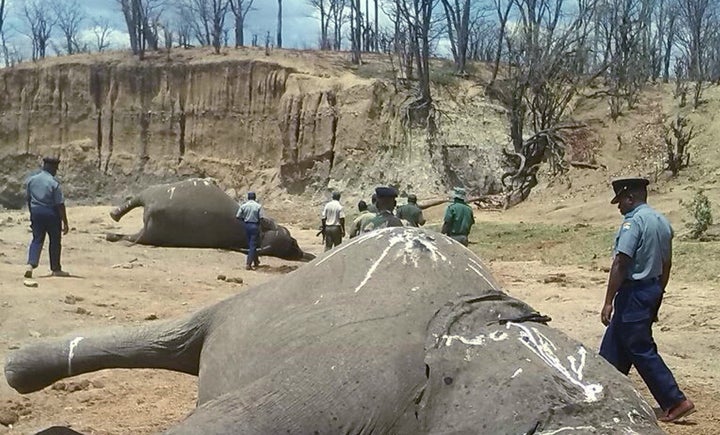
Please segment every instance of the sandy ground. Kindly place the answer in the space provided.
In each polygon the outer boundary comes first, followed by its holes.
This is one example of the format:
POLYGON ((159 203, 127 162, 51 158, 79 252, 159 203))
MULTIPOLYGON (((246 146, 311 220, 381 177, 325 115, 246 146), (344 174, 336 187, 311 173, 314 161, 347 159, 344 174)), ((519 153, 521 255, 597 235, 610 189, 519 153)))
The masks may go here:
MULTIPOLYGON (((72 230, 64 242, 63 265, 73 275, 70 279, 48 277, 46 250, 36 273, 37 288, 25 287, 21 276, 29 238, 29 222, 24 212, 0 211, 0 358, 20 345, 44 337, 60 335, 76 329, 146 322, 150 318, 167 319, 215 302, 302 265, 275 259, 265 259, 259 271, 244 271, 244 255, 214 250, 170 249, 107 243, 102 235, 107 231, 132 232, 141 227, 141 212, 134 211, 117 224, 107 217, 109 207, 74 207, 69 210, 72 230), (217 280, 219 274, 244 279, 243 285, 217 280)), ((142 434, 158 432, 178 422, 194 407, 196 388, 195 377, 156 370, 107 370, 66 380, 42 391, 24 396, 15 393, 4 380, 0 381, 0 414, 19 414, 19 421, 10 428, 0 425, 0 433, 32 433, 52 425, 66 425, 87 434, 142 434)), ((659 348, 684 389, 700 409, 683 425, 664 425, 670 434, 720 434, 720 379, 720 343, 717 338, 720 319, 717 289, 710 283, 691 283, 672 281, 656 333, 659 348)), ((598 315, 607 273, 578 266, 553 267, 540 262, 498 262, 489 265, 509 293, 524 300, 554 319, 552 324, 592 348, 597 348, 603 329, 598 315)), ((323 250, 314 230, 295 227, 290 229, 304 249, 317 253, 323 250)), ((477 212, 476 220, 501 218, 498 214, 477 212)), ((633 381, 644 391, 644 385, 634 374, 633 381)), ((281 222, 296 221, 290 217, 277 216, 281 222)))

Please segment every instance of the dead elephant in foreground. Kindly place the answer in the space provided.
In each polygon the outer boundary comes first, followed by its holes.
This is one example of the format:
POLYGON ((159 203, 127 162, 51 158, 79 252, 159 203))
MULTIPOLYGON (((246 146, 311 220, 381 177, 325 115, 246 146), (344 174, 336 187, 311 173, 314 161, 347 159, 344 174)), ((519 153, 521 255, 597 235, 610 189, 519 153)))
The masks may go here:
POLYGON ((548 321, 523 302, 503 294, 475 254, 445 236, 415 228, 389 228, 369 233, 327 253, 298 270, 178 320, 74 335, 27 346, 9 355, 4 371, 9 384, 23 394, 39 390, 62 378, 105 368, 161 368, 199 375, 198 408, 168 434, 273 434, 277 433, 366 434, 478 433, 483 434, 631 433, 660 434, 652 410, 625 378, 596 354, 543 322, 548 321))

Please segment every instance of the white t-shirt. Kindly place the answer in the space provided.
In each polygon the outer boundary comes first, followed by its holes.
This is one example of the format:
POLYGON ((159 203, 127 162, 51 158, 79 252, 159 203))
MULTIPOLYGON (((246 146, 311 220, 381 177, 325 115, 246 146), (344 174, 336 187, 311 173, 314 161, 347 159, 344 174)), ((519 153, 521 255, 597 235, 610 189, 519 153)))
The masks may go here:
POLYGON ((322 218, 326 220, 326 225, 329 226, 337 225, 341 225, 340 219, 345 218, 345 214, 342 206, 338 200, 332 200, 326 204, 321 215, 322 218))

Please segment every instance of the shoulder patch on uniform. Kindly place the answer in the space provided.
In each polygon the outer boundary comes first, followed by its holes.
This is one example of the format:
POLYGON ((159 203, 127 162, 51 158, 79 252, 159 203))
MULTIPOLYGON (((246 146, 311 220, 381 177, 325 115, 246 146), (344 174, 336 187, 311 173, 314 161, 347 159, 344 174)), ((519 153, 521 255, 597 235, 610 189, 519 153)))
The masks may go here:
POLYGON ((627 230, 631 228, 631 222, 624 222, 622 225, 622 229, 625 230, 627 230))

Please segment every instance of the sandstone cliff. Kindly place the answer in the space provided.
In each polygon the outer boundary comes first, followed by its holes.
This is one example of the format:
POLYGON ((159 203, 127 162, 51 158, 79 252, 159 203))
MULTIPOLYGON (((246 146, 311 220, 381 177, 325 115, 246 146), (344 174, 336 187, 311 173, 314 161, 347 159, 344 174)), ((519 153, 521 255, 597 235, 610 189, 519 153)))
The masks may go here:
MULTIPOLYGON (((35 156, 50 152, 59 154, 67 164, 62 167, 68 196, 92 198, 140 188, 144 184, 191 175, 212 176, 226 188, 255 189, 266 197, 291 194, 319 198, 334 187, 366 197, 376 184, 388 184, 426 196, 442 194, 452 185, 462 184, 475 194, 498 190, 499 149, 506 144, 504 111, 484 98, 483 87, 468 81, 436 89, 438 129, 431 141, 423 129, 410 129, 405 121, 405 104, 411 96, 409 90, 396 90, 391 81, 351 68, 339 54, 297 52, 277 50, 268 56, 249 48, 214 56, 200 50, 178 51, 141 62, 123 53, 66 57, 0 70, 0 172, 6 207, 18 201, 9 201, 28 168, 37 164, 35 156)), ((383 66, 384 60, 370 57, 367 65, 383 66)))

